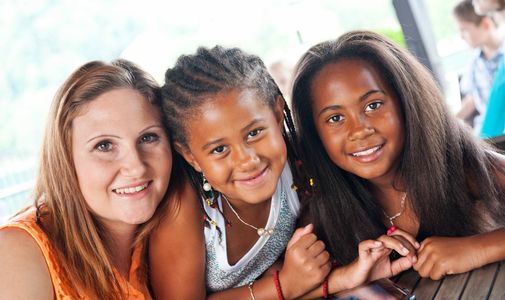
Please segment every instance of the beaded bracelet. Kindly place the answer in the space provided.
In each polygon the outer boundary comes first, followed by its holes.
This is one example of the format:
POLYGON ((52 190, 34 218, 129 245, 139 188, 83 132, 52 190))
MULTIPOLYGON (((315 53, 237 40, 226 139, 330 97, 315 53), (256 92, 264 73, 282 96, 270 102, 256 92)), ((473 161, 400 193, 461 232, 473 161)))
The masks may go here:
POLYGON ((254 280, 250 282, 249 281, 248 287, 250 294, 252 300, 256 300, 253 292, 253 286, 255 281, 254 280))
POLYGON ((273 276, 276 289, 278 298, 280 300, 284 300, 284 298, 281 287, 279 279, 279 272, 277 269, 274 273, 274 276, 273 276))

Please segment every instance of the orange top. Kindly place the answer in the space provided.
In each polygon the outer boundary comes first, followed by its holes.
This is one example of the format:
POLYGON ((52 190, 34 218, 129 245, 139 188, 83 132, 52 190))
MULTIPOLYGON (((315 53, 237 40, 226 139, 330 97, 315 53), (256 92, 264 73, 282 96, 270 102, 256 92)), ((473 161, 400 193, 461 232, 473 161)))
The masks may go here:
MULTIPOLYGON (((69 299, 90 299, 90 297, 84 296, 76 296, 75 292, 72 288, 66 275, 64 270, 64 266, 61 266, 56 258, 56 250, 50 242, 48 237, 36 222, 36 212, 34 206, 30 208, 11 219, 9 223, 4 225, 0 226, 0 230, 6 228, 15 228, 23 230, 34 239, 42 252, 49 271, 53 286, 56 299, 68 300, 69 299)), ((129 273, 129 281, 125 280, 121 276, 116 270, 115 272, 118 277, 121 288, 129 300, 145 300, 152 299, 146 285, 141 283, 137 275, 137 270, 140 265, 142 249, 138 246, 134 248, 132 255, 132 261, 129 273)))

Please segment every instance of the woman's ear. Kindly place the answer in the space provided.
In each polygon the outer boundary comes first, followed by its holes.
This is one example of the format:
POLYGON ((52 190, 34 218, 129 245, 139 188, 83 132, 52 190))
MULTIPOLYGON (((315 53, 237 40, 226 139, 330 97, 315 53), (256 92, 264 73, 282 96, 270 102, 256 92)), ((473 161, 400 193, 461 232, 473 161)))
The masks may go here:
POLYGON ((174 142, 174 148, 179 154, 183 156, 183 157, 197 172, 201 172, 201 169, 198 163, 195 159, 192 153, 189 148, 183 145, 178 142, 174 142))
POLYGON ((274 112, 276 120, 281 128, 283 128, 284 120, 284 105, 287 105, 282 95, 278 95, 276 98, 276 102, 274 112))

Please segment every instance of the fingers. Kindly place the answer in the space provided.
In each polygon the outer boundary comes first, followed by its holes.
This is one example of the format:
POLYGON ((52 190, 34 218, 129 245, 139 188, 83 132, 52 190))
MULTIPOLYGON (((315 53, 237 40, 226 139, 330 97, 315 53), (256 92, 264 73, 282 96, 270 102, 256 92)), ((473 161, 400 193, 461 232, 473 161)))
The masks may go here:
POLYGON ((408 233, 398 228, 393 232, 393 233, 388 236, 400 236, 408 241, 414 248, 419 250, 419 249, 421 246, 417 240, 416 241, 415 237, 408 233))
POLYGON ((286 250, 287 249, 288 249, 294 245, 296 243, 304 236, 312 232, 313 230, 313 225, 311 224, 309 224, 305 226, 306 227, 296 229, 296 230, 288 243, 286 250))
POLYGON ((427 245, 430 240, 426 239, 422 244, 418 252, 418 262, 414 264, 413 268, 418 272, 421 277, 429 277, 433 280, 438 280, 445 276, 447 272, 446 268, 445 263, 448 259, 442 259, 438 257, 438 253, 432 253, 427 245))
POLYGON ((315 262, 318 267, 323 268, 329 272, 331 269, 330 255, 329 254, 327 251, 323 251, 316 256, 315 262))
POLYGON ((428 260, 425 260, 421 261, 421 259, 418 263, 414 264, 414 268, 418 273, 421 277, 430 277, 435 280, 437 280, 441 278, 443 274, 439 270, 438 272, 434 272, 434 265, 432 261, 428 260))
POLYGON ((365 241, 361 241, 358 245, 358 249, 359 253, 368 253, 368 252, 373 250, 377 251, 383 249, 384 247, 384 245, 382 241, 376 240, 363 240, 365 241))
POLYGON ((394 250, 400 254, 400 255, 408 257, 414 264, 417 260, 416 251, 414 246, 406 239, 401 235, 395 236, 391 236, 383 235, 378 238, 379 241, 383 242, 384 246, 390 249, 394 250))
POLYGON ((391 276, 394 276, 406 270, 411 268, 414 265, 409 257, 399 257, 401 258, 395 260, 391 262, 391 272, 392 272, 391 276))

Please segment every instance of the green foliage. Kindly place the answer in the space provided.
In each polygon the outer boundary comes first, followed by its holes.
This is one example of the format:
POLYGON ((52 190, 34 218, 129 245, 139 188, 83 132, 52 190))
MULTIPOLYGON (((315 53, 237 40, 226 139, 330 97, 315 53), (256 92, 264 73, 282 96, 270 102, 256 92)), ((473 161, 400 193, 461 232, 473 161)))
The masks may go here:
POLYGON ((387 37, 393 41, 400 46, 406 49, 408 47, 407 46, 404 35, 401 29, 396 30, 392 29, 377 29, 376 32, 383 35, 387 37))

